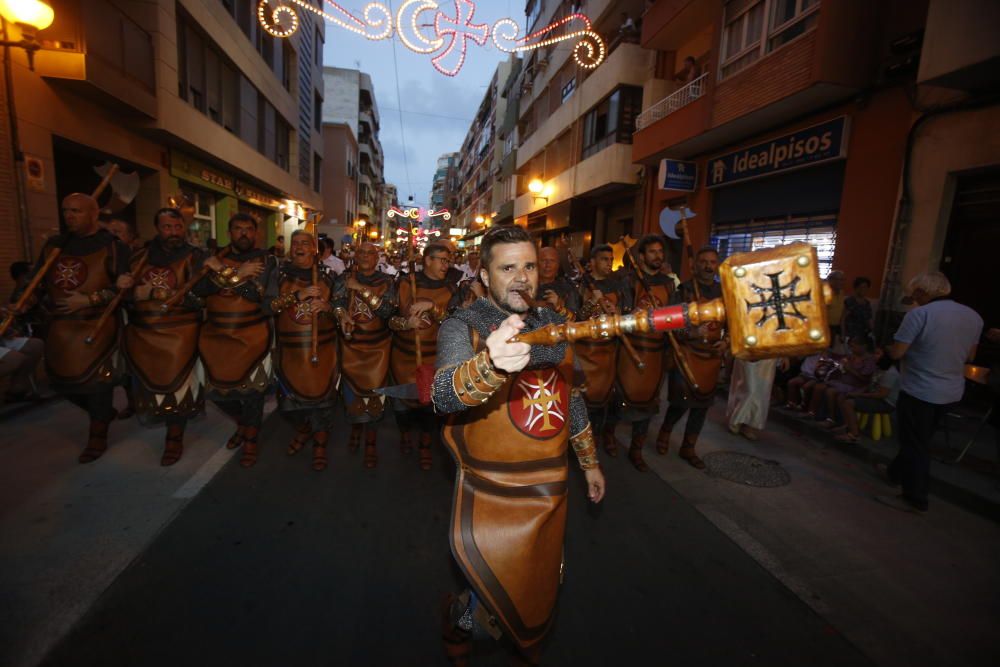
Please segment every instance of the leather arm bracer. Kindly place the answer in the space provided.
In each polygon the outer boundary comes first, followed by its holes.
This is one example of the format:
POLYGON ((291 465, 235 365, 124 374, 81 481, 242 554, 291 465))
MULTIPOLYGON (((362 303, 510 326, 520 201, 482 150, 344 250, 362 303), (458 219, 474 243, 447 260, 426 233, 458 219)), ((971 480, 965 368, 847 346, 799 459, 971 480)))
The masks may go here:
POLYGON ((582 432, 570 438, 570 443, 577 457, 581 469, 586 470, 597 468, 599 464, 597 458, 597 453, 595 441, 592 430, 592 426, 589 423, 582 432))
POLYGON ((456 366, 452 377, 453 387, 456 395, 463 404, 470 407, 486 403, 489 398, 504 385, 508 376, 495 368, 489 358, 488 351, 484 350, 470 359, 456 366))

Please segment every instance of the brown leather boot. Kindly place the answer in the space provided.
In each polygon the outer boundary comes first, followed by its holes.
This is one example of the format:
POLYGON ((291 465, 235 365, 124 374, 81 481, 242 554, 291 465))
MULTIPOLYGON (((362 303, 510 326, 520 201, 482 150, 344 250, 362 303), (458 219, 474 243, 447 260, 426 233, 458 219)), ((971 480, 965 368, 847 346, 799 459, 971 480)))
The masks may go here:
POLYGON ((605 450, 610 457, 617 457, 619 445, 614 433, 614 428, 606 426, 602 432, 603 445, 605 450))
POLYGON ((373 469, 377 466, 378 457, 376 447, 376 433, 374 429, 371 429, 365 432, 364 468, 373 469))
POLYGON ((91 419, 89 429, 88 442, 85 448, 78 458, 78 462, 82 464, 90 463, 95 461, 103 455, 107 449, 107 438, 109 422, 91 419))
POLYGON ((226 443, 226 449, 231 450, 237 449, 243 444, 245 427, 238 425, 236 430, 226 443))
POLYGON ((403 430, 400 433, 401 437, 400 442, 400 448, 403 454, 407 455, 411 453, 413 449, 411 435, 409 431, 403 430))
POLYGON ((645 434, 640 436, 637 436, 632 439, 629 451, 629 460, 638 471, 643 472, 648 471, 648 466, 645 462, 642 455, 642 451, 646 438, 645 434))
POLYGON ((287 455, 292 456, 298 453, 312 438, 312 433, 308 424, 304 424, 296 427, 296 434, 287 449, 287 455))
POLYGON ((354 454, 358 451, 362 437, 364 428, 364 424, 351 424, 351 431, 349 437, 348 445, 350 453, 354 454))
POLYGON ((471 633, 457 626, 457 616, 461 615, 462 611, 455 595, 449 594, 443 599, 441 617, 442 639, 446 656, 450 664, 456 667, 468 667, 472 648, 471 633))
POLYGON ((431 469, 432 465, 431 434, 425 432, 421 432, 419 443, 419 463, 421 470, 427 471, 431 469))
POLYGON ((240 465, 245 468, 253 467, 256 463, 258 458, 258 445, 257 438, 259 429, 252 427, 245 427, 244 432, 244 437, 242 449, 242 455, 240 461, 240 465))
POLYGON ((665 455, 669 452, 671 433, 670 426, 662 425, 658 433, 656 441, 656 450, 659 455, 665 455))
POLYGON ((697 436, 685 435, 679 453, 680 458, 686 461, 692 466, 700 470, 705 468, 705 464, 697 455, 695 451, 697 436))
POLYGON ((160 464, 164 467, 168 467, 177 463, 183 457, 183 439, 184 427, 176 425, 168 425, 164 450, 160 464))
POLYGON ((315 471, 322 471, 326 469, 327 465, 327 461, 326 448, 329 436, 327 432, 318 432, 313 435, 313 442, 314 440, 312 467, 315 471))

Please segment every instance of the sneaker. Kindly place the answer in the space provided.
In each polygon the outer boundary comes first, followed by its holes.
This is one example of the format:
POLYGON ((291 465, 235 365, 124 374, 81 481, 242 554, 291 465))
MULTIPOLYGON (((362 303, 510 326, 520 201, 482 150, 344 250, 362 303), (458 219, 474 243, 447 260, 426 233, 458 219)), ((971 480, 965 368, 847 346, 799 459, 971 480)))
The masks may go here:
POLYGON ((901 495, 896 496, 878 495, 875 500, 894 509, 904 512, 919 514, 925 514, 928 510, 927 506, 919 506, 913 503, 901 495))

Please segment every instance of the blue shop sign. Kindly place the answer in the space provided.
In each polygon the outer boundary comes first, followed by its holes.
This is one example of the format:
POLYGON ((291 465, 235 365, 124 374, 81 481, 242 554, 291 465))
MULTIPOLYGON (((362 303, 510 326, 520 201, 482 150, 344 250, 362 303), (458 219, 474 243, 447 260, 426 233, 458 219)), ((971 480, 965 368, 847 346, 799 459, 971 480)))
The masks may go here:
POLYGON ((697 177, 697 165, 693 162, 663 159, 660 164, 659 173, 660 181, 659 185, 660 189, 692 192, 696 189, 697 177))
POLYGON ((842 116, 818 125, 812 126, 772 140, 707 160, 706 167, 706 187, 712 188, 843 158, 847 153, 848 117, 842 116))

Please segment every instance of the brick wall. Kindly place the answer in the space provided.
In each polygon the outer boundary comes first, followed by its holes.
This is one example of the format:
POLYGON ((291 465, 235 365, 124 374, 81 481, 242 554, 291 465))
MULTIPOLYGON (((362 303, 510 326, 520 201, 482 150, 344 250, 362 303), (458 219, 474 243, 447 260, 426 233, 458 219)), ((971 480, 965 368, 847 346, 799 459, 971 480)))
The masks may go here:
POLYGON ((715 94, 711 126, 715 127, 782 99, 809 86, 812 82, 815 45, 817 31, 813 30, 797 40, 782 47, 753 64, 717 84, 715 94))
POLYGON ((22 243, 18 220, 19 213, 16 192, 16 176, 11 139, 10 125, 3 68, 0 66, 0 299, 5 303, 14 287, 7 270, 12 262, 25 259, 23 256, 22 243))

